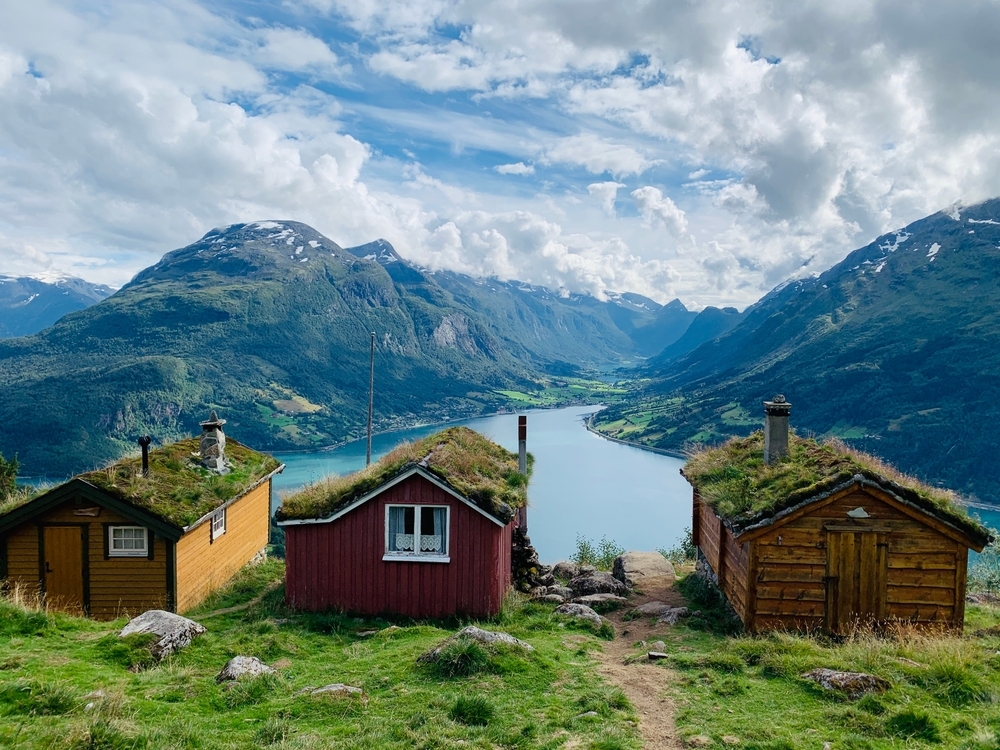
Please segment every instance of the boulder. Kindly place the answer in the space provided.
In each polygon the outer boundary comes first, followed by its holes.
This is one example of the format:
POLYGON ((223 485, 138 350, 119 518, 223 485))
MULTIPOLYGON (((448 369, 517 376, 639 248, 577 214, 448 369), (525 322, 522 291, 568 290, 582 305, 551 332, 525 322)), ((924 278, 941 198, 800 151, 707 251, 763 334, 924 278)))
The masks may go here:
POLYGON ((594 566, 586 564, 579 565, 579 570, 578 575, 585 576, 594 574, 598 570, 594 566))
POLYGON ((608 593, 620 596, 626 596, 628 592, 627 586, 607 572, 594 572, 588 575, 581 574, 570 581, 569 586, 577 597, 601 593, 608 593))
POLYGON ((636 587, 642 588, 644 583, 648 586, 655 581, 656 585, 670 585, 675 579, 675 572, 671 563, 661 554, 657 552, 626 552, 615 559, 613 566, 613 574, 615 578, 631 588, 636 587))
POLYGON ((129 621, 119 633, 119 637, 125 637, 130 635, 150 633, 159 636, 159 639, 150 646, 150 651, 153 657, 160 660, 188 646, 195 637, 206 632, 205 628, 197 622, 170 612, 159 610, 150 610, 129 621))
POLYGON ((363 689, 341 683, 336 683, 317 688, 309 687, 305 688, 297 692, 296 695, 325 695, 335 697, 350 697, 357 696, 363 698, 365 697, 363 689))
POLYGON ((607 612, 616 610, 626 605, 628 600, 624 597, 608 593, 600 593, 579 597, 572 599, 573 603, 582 604, 592 608, 598 612, 607 612))
POLYGON ((687 607, 673 607, 662 613, 658 618, 658 623, 670 625, 676 625, 680 619, 689 617, 691 614, 687 607))
POLYGON ((631 614, 637 617, 658 617, 667 613, 672 607, 660 601, 652 601, 638 606, 631 610, 631 614))
POLYGON ((546 595, 539 596, 534 599, 537 601, 548 603, 562 604, 566 598, 557 594, 544 594, 546 595))
POLYGON ((588 621, 599 627, 603 624, 603 618, 594 610, 588 606, 582 604, 570 603, 564 603, 555 609, 554 613, 588 621))
POLYGON ((220 683, 226 681, 231 681, 239 679, 246 676, 252 677, 264 674, 275 674, 275 670, 262 662, 257 657, 247 656, 236 656, 231 659, 217 676, 216 681, 220 683))
POLYGON ((552 567, 551 572, 555 577, 564 580, 569 580, 576 577, 580 574, 580 566, 573 562, 567 561, 562 561, 557 563, 552 567))
POLYGON ((537 577, 537 579, 541 585, 547 586, 556 585, 556 580, 551 572, 540 573, 537 577))
POLYGON ((567 587, 559 585, 547 586, 547 593, 557 595, 567 599, 573 597, 573 590, 567 587))
POLYGON ((503 632, 486 631, 474 626, 468 626, 457 633, 443 640, 435 647, 419 656, 417 661, 421 663, 429 663, 435 661, 446 646, 458 640, 472 640, 484 645, 495 645, 499 644, 518 648, 528 651, 534 651, 533 647, 529 644, 503 632))
POLYGON ((850 698, 854 699, 871 692, 882 693, 889 689, 891 685, 887 680, 870 674, 855 672, 847 672, 824 668, 817 668, 801 675, 802 678, 815 682, 824 688, 828 690, 844 693, 850 698))
POLYGON ((651 661, 656 661, 663 660, 669 658, 668 654, 662 651, 651 650, 647 652, 647 659, 651 661))

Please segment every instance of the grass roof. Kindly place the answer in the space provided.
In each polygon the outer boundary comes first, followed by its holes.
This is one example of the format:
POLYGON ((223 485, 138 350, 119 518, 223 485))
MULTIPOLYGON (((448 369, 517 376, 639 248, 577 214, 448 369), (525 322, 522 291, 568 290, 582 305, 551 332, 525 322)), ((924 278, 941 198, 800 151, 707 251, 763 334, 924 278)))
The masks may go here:
MULTIPOLYGON (((417 441, 400 445, 377 462, 352 475, 329 477, 286 497, 277 513, 278 520, 323 518, 331 515, 357 498, 368 493, 414 465, 420 465, 447 483, 459 493, 499 519, 506 521, 513 517, 513 509, 526 506, 528 477, 518 472, 518 456, 467 427, 452 427, 417 441)), ((528 472, 530 476, 533 459, 529 454, 528 472)))
POLYGON ((199 438, 189 438, 151 450, 149 454, 149 476, 143 476, 140 456, 126 457, 104 468, 82 474, 77 477, 126 502, 148 511, 181 528, 188 526, 220 506, 244 493, 280 466, 280 462, 268 455, 253 450, 227 437, 225 453, 231 472, 224 476, 203 468, 197 460, 199 438))
POLYGON ((747 437, 731 439, 719 446, 704 449, 691 455, 682 472, 704 501, 710 506, 737 532, 765 521, 785 509, 831 490, 859 474, 978 539, 990 539, 988 530, 968 515, 953 492, 930 486, 902 473, 875 457, 855 450, 836 440, 821 442, 789 434, 789 455, 768 465, 763 460, 764 436, 761 430, 747 437))

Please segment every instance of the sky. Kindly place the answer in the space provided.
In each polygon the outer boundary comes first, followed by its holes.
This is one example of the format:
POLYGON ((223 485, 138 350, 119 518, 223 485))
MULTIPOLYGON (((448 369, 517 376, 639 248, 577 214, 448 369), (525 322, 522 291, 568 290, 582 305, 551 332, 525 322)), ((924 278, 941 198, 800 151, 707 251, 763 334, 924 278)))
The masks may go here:
POLYGON ((827 0, 786 3, 709 0, 499 0, 379 2, 372 0, 205 1, 0 2, 0 273, 46 277, 67 274, 118 287, 169 251, 195 241, 213 227, 249 220, 305 221, 344 247, 386 238, 404 258, 424 266, 513 279, 603 297, 609 291, 636 291, 664 303, 676 297, 691 307, 750 304, 782 281, 821 272, 879 235, 948 206, 1000 196, 1000 1, 827 0))

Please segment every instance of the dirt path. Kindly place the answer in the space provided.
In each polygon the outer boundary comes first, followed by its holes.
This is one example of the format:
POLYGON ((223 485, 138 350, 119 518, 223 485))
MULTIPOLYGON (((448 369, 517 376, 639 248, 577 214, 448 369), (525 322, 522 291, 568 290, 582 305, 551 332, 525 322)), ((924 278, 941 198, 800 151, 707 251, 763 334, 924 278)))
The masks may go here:
POLYGON ((261 593, 249 601, 241 604, 226 608, 215 610, 197 617, 198 621, 222 615, 229 614, 245 610, 258 603, 267 595, 274 591, 284 583, 283 578, 272 582, 268 584, 261 593))
POLYGON ((649 642, 662 639, 669 629, 666 625, 649 625, 649 617, 625 622, 622 614, 635 606, 651 601, 659 601, 676 606, 685 605, 684 599, 674 590, 671 580, 660 579, 644 582, 642 594, 633 596, 629 608, 607 616, 613 624, 617 634, 615 639, 605 644, 603 652, 597 655, 600 664, 599 671, 611 683, 620 687, 635 707, 640 719, 639 729, 646 750, 678 749, 683 747, 676 734, 674 719, 675 705, 666 692, 666 688, 674 674, 669 670, 644 661, 625 665, 626 657, 635 653, 632 646, 641 639, 649 642))

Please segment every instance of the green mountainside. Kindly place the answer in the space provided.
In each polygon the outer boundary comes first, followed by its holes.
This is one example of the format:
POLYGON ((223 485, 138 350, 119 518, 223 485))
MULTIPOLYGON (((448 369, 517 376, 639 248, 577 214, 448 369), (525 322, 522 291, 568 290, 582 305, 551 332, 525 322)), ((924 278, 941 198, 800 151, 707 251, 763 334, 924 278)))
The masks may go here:
POLYGON ((801 433, 837 436, 924 479, 991 502, 1000 496, 1000 464, 995 460, 1000 401, 1000 199, 974 206, 937 213, 863 247, 817 278, 784 285, 747 310, 738 326, 673 362, 652 361, 641 390, 626 403, 601 413, 597 426, 609 434, 667 449, 681 449, 690 442, 718 442, 725 436, 747 434, 763 423, 762 400, 781 392, 793 403, 792 424, 801 433))
POLYGON ((194 433, 210 407, 227 417, 233 437, 261 450, 316 448, 363 434, 367 404, 370 331, 377 332, 375 422, 381 430, 418 421, 438 421, 481 413, 509 403, 511 392, 540 392, 545 372, 564 377, 584 368, 606 368, 640 360, 642 353, 667 344, 675 332, 664 327, 662 309, 681 320, 687 312, 679 302, 665 307, 635 294, 604 301, 580 295, 563 296, 540 287, 420 269, 404 261, 383 241, 347 251, 302 223, 270 221, 215 229, 196 243, 169 253, 104 302, 68 315, 37 335, 0 341, 0 418, 7 427, 0 433, 0 454, 18 456, 25 474, 65 475, 92 468, 134 449, 135 437, 149 432, 158 443, 194 433), (630 334, 647 328, 654 332, 638 343, 630 334))

